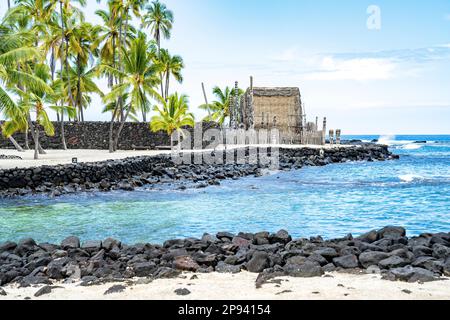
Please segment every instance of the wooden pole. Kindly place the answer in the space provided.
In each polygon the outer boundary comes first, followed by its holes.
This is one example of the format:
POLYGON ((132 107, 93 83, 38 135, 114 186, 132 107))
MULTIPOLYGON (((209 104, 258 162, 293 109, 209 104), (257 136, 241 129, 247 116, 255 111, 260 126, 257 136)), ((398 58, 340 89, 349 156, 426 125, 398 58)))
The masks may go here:
POLYGON ((202 89, 205 101, 208 111, 208 116, 210 121, 212 120, 211 117, 211 111, 209 107, 209 103, 208 102, 206 93, 204 84, 202 81, 202 89))
POLYGON ((337 129, 336 132, 336 144, 339 145, 341 144, 341 129, 337 129))

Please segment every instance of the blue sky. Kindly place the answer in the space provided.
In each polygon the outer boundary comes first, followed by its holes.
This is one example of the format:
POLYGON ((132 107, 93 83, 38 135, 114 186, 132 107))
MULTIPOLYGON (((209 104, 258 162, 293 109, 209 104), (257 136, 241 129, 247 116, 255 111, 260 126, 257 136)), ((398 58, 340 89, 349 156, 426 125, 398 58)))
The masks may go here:
MULTIPOLYGON (((331 128, 340 128, 348 134, 450 134, 450 4, 449 0, 418 1, 410 2, 398 0, 369 1, 361 0, 334 1, 330 0, 164 0, 168 7, 174 11, 175 23, 171 40, 162 42, 172 53, 181 55, 185 59, 184 82, 180 85, 172 85, 172 89, 190 95, 191 108, 199 118, 203 115, 196 107, 204 102, 200 84, 204 81, 207 87, 232 85, 238 80, 242 87, 247 87, 250 75, 254 76, 255 86, 295 86, 300 88, 310 119, 327 115, 331 128), (370 30, 367 25, 370 14, 366 11, 371 4, 380 8, 381 30, 370 30)), ((90 120, 109 119, 100 113, 100 99, 95 99, 87 114, 90 120)), ((98 20, 93 13, 100 5, 90 0, 85 10, 87 19, 94 22, 98 20)))

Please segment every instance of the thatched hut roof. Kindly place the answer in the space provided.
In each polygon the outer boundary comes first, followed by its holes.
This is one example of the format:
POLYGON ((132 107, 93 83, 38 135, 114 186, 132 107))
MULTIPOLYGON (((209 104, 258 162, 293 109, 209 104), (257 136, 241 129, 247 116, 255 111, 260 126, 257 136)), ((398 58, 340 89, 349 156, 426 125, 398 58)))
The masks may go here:
POLYGON ((298 87, 270 87, 272 88, 266 87, 254 87, 253 90, 253 94, 254 96, 265 97, 287 97, 300 96, 300 91, 298 87))

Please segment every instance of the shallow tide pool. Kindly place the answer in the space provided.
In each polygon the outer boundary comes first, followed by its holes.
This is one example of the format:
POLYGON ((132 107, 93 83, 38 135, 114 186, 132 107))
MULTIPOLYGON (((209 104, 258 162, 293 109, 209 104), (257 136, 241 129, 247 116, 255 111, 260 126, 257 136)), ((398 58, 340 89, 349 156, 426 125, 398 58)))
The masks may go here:
MULTIPOLYGON (((214 233, 220 231, 247 232, 287 230, 296 237, 307 237, 320 234, 326 237, 341 237, 351 232, 356 235, 369 230, 389 225, 400 225, 407 228, 410 236, 426 232, 450 232, 450 136, 400 136, 383 138, 383 142, 390 144, 393 152, 401 155, 401 160, 397 161, 365 163, 347 163, 317 168, 312 167, 290 172, 276 172, 261 178, 246 178, 236 181, 226 181, 221 186, 198 190, 177 191, 170 189, 73 195, 52 199, 42 196, 13 199, 0 199, 0 242, 31 237, 40 242, 59 242, 69 235, 75 235, 84 240, 103 239, 109 237, 115 237, 127 243, 146 242, 160 243, 168 239, 182 237, 201 237, 204 232, 214 233), (413 143, 419 140, 428 140, 427 144, 413 143)), ((352 137, 369 140, 376 137, 367 137, 352 137)))

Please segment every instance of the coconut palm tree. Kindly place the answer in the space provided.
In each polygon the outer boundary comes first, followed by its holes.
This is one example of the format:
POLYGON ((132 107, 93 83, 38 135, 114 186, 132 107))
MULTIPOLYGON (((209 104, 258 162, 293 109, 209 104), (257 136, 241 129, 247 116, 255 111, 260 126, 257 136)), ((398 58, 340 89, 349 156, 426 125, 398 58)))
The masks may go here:
MULTIPOLYGON (((32 47, 33 39, 33 33, 23 28, 27 21, 13 19, 9 17, 0 23, 0 82, 2 83, 0 97, 0 111, 10 122, 8 126, 15 123, 23 132, 28 132, 28 125, 34 131, 30 117, 19 108, 9 93, 17 88, 31 88, 43 90, 49 90, 48 86, 40 79, 30 73, 28 63, 32 61, 38 61, 42 59, 39 51, 34 47, 32 47), (24 121, 23 117, 27 118, 24 121)), ((18 150, 22 149, 14 140, 9 133, 6 135, 18 150)), ((40 148, 41 153, 44 151, 40 148)))
MULTIPOLYGON (((232 98, 236 95, 235 88, 231 89, 228 86, 223 90, 217 86, 213 88, 213 93, 218 100, 212 102, 207 105, 205 104, 199 106, 200 109, 208 111, 210 115, 205 118, 204 121, 212 121, 216 122, 220 125, 223 126, 226 120, 226 119, 230 117, 230 106, 232 102, 232 98)), ((240 88, 237 94, 241 95, 245 92, 240 88)))
MULTIPOLYGON (((142 21, 143 26, 149 28, 154 40, 156 41, 158 50, 158 57, 161 53, 161 38, 170 39, 171 35, 171 31, 173 27, 174 17, 173 12, 166 7, 166 5, 156 0, 146 7, 147 13, 143 16, 142 21)), ((161 72, 160 76, 161 80, 161 97, 165 95, 163 80, 163 75, 161 72)))
MULTIPOLYGON (((39 57, 39 52, 34 48, 20 48, 0 55, 0 78, 7 89, 2 87, 0 90, 0 109, 7 119, 2 128, 3 133, 7 138, 18 131, 27 131, 31 124, 30 111, 34 108, 36 115, 36 123, 42 124, 49 135, 53 134, 52 126, 47 114, 44 109, 44 100, 46 96, 53 93, 52 89, 48 86, 47 81, 46 66, 41 64, 35 64, 33 73, 26 73, 7 66, 12 64, 10 58, 14 61, 19 61, 23 59, 39 57), (21 98, 17 105, 8 94, 8 90, 21 98)), ((35 159, 38 159, 39 149, 39 131, 37 125, 32 128, 34 131, 33 136, 35 147, 35 159)))
POLYGON ((167 99, 169 95, 169 84, 171 74, 180 84, 183 80, 183 77, 181 71, 184 67, 184 63, 182 57, 177 55, 171 56, 167 49, 161 49, 159 61, 161 63, 163 70, 163 76, 165 79, 165 90, 163 98, 167 99))
MULTIPOLYGON (((78 109, 78 114, 77 119, 83 121, 84 121, 84 107, 87 106, 82 104, 83 92, 83 86, 82 81, 83 73, 87 71, 89 63, 94 60, 92 59, 98 55, 97 42, 94 41, 97 37, 100 31, 100 28, 89 23, 83 22, 82 23, 74 25, 68 42, 68 47, 70 54, 74 56, 75 62, 75 67, 73 70, 69 64, 65 77, 67 81, 74 79, 76 83, 71 83, 68 87, 73 90, 69 95, 74 97, 74 107, 78 109), (77 93, 74 95, 74 91, 77 93)), ((92 92, 100 93, 100 89, 90 80, 90 86, 93 91, 92 92)), ((94 73, 92 72, 87 74, 87 76, 91 76, 91 80, 94 73)))
POLYGON ((122 48, 123 64, 123 71, 105 64, 99 65, 99 72, 105 75, 113 75, 120 79, 120 83, 114 86, 111 91, 102 98, 106 104, 123 98, 126 93, 129 101, 124 101, 123 106, 125 113, 124 117, 120 121, 120 123, 114 138, 112 132, 116 116, 119 112, 120 104, 116 103, 116 109, 113 113, 110 129, 110 152, 117 151, 118 141, 125 122, 129 115, 138 110, 142 110, 148 107, 150 97, 161 101, 162 97, 157 93, 154 87, 159 84, 159 79, 157 75, 161 70, 159 65, 153 63, 153 58, 149 52, 151 51, 145 35, 141 31, 137 38, 131 41, 131 47, 127 50, 122 48))
POLYGON ((166 100, 163 101, 161 107, 155 106, 153 111, 157 112, 157 115, 153 117, 150 124, 150 128, 153 132, 164 131, 171 137, 171 148, 173 148, 173 134, 176 130, 178 134, 178 140, 179 140, 182 128, 187 126, 192 127, 195 125, 193 114, 188 112, 189 109, 188 104, 188 97, 185 95, 179 95, 175 93, 166 100))
MULTIPOLYGON (((52 136, 54 135, 54 127, 48 116, 46 109, 46 103, 51 100, 50 96, 54 93, 48 85, 42 88, 36 87, 28 87, 24 90, 17 88, 14 90, 17 95, 21 97, 18 105, 20 110, 28 115, 31 111, 35 112, 36 125, 34 127, 34 143, 35 149, 34 158, 35 160, 39 159, 39 141, 40 135, 39 130, 39 126, 43 127, 47 135, 52 136)), ((50 78, 50 71, 48 66, 44 64, 34 64, 33 76, 43 81, 46 85, 50 78)), ((14 118, 13 121, 5 124, 5 131, 7 135, 14 133, 14 131, 23 129, 22 125, 14 118)))

